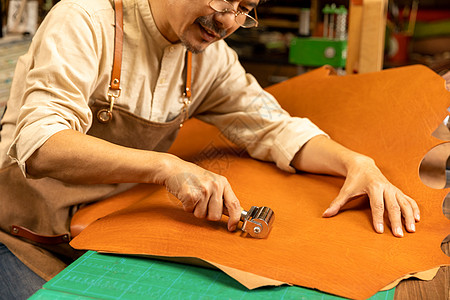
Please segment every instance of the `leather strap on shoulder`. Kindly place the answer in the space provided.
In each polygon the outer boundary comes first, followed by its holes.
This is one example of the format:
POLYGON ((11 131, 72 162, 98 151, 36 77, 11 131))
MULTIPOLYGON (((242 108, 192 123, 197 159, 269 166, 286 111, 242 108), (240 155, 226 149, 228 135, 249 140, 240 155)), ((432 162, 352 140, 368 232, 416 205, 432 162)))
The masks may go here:
POLYGON ((114 0, 115 18, 115 34, 114 55, 112 71, 110 87, 111 90, 119 92, 120 90, 120 82, 122 61, 123 41, 123 5, 122 0, 114 0))
POLYGON ((186 71, 185 90, 185 95, 188 99, 189 101, 191 98, 191 88, 192 64, 192 53, 191 51, 187 51, 186 54, 186 71))

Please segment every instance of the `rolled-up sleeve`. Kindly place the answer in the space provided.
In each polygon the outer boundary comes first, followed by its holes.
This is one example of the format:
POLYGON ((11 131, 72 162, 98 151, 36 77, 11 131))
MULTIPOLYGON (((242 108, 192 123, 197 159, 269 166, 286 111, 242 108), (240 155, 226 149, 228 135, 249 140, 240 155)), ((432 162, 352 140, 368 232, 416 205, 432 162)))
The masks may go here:
POLYGON ((101 46, 98 27, 87 13, 74 2, 60 3, 50 13, 55 14, 51 18, 47 18, 40 27, 26 56, 18 61, 16 70, 21 70, 14 78, 12 88, 17 97, 21 97, 21 106, 13 141, 7 154, 16 162, 27 177, 25 164, 28 158, 54 134, 65 129, 73 129, 84 133, 90 128, 92 115, 88 105, 89 97, 95 85, 98 71, 98 57, 101 46))
POLYGON ((295 154, 312 138, 318 135, 329 136, 307 118, 291 117, 278 103, 274 97, 262 89, 253 76, 247 74, 240 64, 234 51, 225 46, 216 64, 223 73, 219 74, 211 87, 206 100, 197 110, 197 117, 206 122, 217 126, 226 137, 239 146, 245 148, 252 157, 261 160, 275 162, 279 168, 288 172, 296 172, 290 164, 295 154))

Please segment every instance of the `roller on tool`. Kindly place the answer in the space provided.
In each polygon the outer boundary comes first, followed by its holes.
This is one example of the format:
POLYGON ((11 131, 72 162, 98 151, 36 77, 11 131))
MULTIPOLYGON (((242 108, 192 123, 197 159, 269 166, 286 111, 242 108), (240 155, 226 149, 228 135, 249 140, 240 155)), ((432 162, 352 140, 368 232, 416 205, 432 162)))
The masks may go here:
MULTIPOLYGON (((259 207, 253 205, 248 211, 242 210, 241 213, 240 219, 243 223, 240 229, 254 238, 266 238, 270 232, 275 216, 273 211, 271 208, 263 206, 259 207)), ((225 207, 223 213, 228 216, 228 212, 225 207)))

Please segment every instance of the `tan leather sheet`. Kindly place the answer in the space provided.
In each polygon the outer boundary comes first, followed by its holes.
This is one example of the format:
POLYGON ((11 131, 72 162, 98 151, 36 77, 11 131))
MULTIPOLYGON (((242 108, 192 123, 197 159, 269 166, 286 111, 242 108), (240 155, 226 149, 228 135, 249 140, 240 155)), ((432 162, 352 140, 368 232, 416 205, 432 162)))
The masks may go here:
MULTIPOLYGON (((414 66, 373 73, 340 77, 330 75, 328 69, 322 68, 269 88, 284 108, 294 115, 307 116, 336 140, 353 149, 373 157, 389 179, 417 201, 421 210, 421 222, 417 224, 417 232, 413 234, 405 233, 405 238, 395 238, 388 230, 383 234, 376 234, 372 228, 370 211, 366 199, 356 200, 337 216, 329 219, 321 218, 322 213, 337 194, 343 182, 343 178, 306 174, 289 174, 279 170, 273 164, 253 160, 234 147, 213 127, 194 120, 187 122, 170 152, 227 176, 243 207, 247 209, 254 205, 271 207, 277 216, 272 231, 267 239, 256 239, 245 237, 238 231, 229 234, 226 229, 226 219, 218 223, 198 219, 183 211, 179 202, 162 187, 144 186, 115 198, 132 204, 93 223, 84 230, 70 244, 76 248, 118 253, 155 255, 169 257, 196 257, 214 264, 249 287, 265 284, 264 278, 299 285, 350 298, 366 299, 397 279, 406 275, 427 270, 450 263, 450 258, 441 252, 440 243, 450 232, 450 221, 443 216, 441 205, 447 191, 430 188, 421 183, 418 173, 419 164, 425 153, 440 141, 430 135, 446 115, 446 109, 450 104, 450 93, 445 90, 443 79, 425 67, 414 66), (245 271, 262 277, 246 276, 238 271, 245 271)), ((87 213, 86 219, 95 219, 103 213, 94 209, 87 213)))

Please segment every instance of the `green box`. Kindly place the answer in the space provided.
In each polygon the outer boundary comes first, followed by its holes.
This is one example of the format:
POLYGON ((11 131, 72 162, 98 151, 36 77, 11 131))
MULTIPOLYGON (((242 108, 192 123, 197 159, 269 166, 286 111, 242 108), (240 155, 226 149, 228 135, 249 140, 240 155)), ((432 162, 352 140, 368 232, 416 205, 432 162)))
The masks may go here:
POLYGON ((330 65, 334 67, 345 67, 347 54, 347 40, 334 40, 326 38, 319 38, 315 37, 307 38, 296 37, 291 41, 289 55, 289 59, 290 63, 306 66, 317 66, 330 65))

